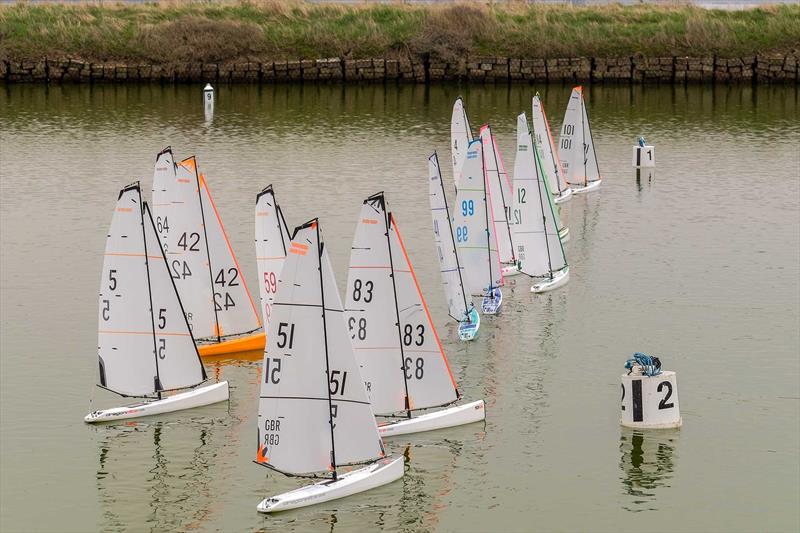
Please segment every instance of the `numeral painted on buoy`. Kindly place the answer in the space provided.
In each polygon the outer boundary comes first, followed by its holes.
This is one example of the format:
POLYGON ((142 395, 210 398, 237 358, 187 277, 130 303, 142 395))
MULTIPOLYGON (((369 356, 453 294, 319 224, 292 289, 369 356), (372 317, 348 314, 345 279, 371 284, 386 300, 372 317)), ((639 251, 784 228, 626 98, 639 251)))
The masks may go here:
POLYGON ((639 422, 643 421, 643 413, 642 390, 642 380, 632 380, 632 392, 633 414, 633 422, 639 422))

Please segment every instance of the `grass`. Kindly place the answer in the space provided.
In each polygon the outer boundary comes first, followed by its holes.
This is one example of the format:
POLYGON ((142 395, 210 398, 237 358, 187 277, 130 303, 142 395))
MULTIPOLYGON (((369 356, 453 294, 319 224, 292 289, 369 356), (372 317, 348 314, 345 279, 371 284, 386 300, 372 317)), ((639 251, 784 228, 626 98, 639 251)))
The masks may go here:
POLYGON ((213 3, 163 2, 140 4, 89 3, 77 5, 20 3, 0 6, 0 58, 18 60, 73 57, 94 61, 137 61, 162 64, 339 57, 357 58, 392 57, 427 54, 445 59, 471 55, 530 58, 649 56, 705 56, 740 57, 766 53, 786 53, 800 47, 800 5, 786 5, 739 11, 708 10, 682 5, 625 7, 617 5, 582 7, 505 3, 501 5, 465 4, 425 5, 386 4, 308 4, 297 1, 263 0, 213 3))

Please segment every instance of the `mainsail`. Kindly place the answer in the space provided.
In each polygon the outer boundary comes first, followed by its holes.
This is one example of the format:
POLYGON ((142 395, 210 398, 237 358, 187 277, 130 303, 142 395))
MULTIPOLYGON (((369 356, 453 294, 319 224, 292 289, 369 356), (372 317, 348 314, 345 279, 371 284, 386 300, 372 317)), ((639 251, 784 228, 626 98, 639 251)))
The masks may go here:
POLYGON ((514 220, 515 242, 522 271, 530 276, 547 277, 566 266, 566 260, 559 236, 553 202, 528 127, 526 116, 523 112, 517 118, 517 156, 515 161, 513 181, 514 187, 514 202, 512 216, 514 220))
POLYGON ((405 411, 441 406, 455 401, 458 397, 456 386, 423 297, 420 290, 393 215, 387 212, 383 193, 378 193, 364 201, 352 248, 348 280, 345 312, 351 339, 375 414, 386 415, 405 411))
POLYGON ((289 241, 288 230, 280 207, 277 203, 272 186, 270 184, 257 195, 255 211, 255 243, 262 316, 265 329, 268 327, 272 304, 277 288, 277 283, 287 252, 287 248, 289 241))
POLYGON ((561 164, 566 174, 567 183, 581 187, 586 187, 589 183, 600 179, 600 175, 590 127, 582 93, 582 86, 573 88, 562 125, 559 143, 559 152, 561 159, 561 164))
POLYGON ((204 177, 199 173, 193 156, 176 164, 174 179, 166 181, 166 190, 161 192, 155 206, 156 224, 167 256, 171 274, 176 284, 195 338, 219 340, 223 336, 249 332, 260 328, 258 313, 250 296, 204 177))
POLYGON ((452 318, 457 321, 462 321, 472 307, 465 294, 462 277, 463 269, 460 264, 455 245, 455 237, 449 211, 437 155, 435 153, 428 158, 429 177, 429 195, 434 232, 443 284, 447 298, 449 313, 452 318))
POLYGON ((565 174, 558 156, 558 151, 555 144, 544 109, 538 93, 533 97, 532 104, 532 133, 537 147, 542 155, 543 163, 543 167, 548 180, 549 187, 553 194, 560 196, 567 190, 568 186, 565 180, 565 174))
POLYGON ((313 220, 295 230, 279 280, 268 331, 263 363, 258 422, 258 444, 257 461, 288 474, 302 474, 332 470, 335 477, 337 466, 373 460, 384 456, 383 446, 347 332, 342 306, 326 249, 321 239, 318 222, 313 220))
POLYGON ((491 287, 499 287, 503 282, 497 248, 496 233, 491 225, 484 173, 482 144, 480 140, 475 140, 469 145, 462 169, 460 185, 458 189, 453 215, 453 226, 455 231, 457 252, 460 258, 464 273, 463 277, 465 289, 471 296, 484 296, 491 287))
POLYGON ((166 390, 195 386, 207 378, 199 357, 174 284, 171 277, 149 208, 141 199, 140 186, 136 183, 125 188, 120 192, 107 239, 99 298, 98 348, 101 386, 125 396, 146 396, 166 390))
POLYGON ((458 188, 460 179, 461 171, 468 146, 473 140, 473 136, 461 97, 457 97, 453 107, 451 119, 451 159, 453 170, 453 175, 456 187, 458 188))
POLYGON ((506 172, 495 140, 488 125, 484 125, 480 131, 480 136, 483 146, 484 169, 489 199, 489 207, 490 219, 496 232, 499 259, 503 263, 515 263, 515 256, 512 241, 511 230, 509 226, 509 216, 511 204, 511 185, 506 172))

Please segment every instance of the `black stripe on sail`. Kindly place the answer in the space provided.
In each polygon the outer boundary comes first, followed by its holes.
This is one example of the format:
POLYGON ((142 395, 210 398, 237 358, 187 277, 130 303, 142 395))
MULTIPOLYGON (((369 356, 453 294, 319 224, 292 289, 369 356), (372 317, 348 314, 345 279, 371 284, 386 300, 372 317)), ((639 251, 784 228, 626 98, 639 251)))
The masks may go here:
MULTIPOLYGON (((286 396, 263 395, 259 397, 262 399, 279 399, 283 400, 287 399, 302 400, 308 400, 323 401, 327 402, 329 400, 327 397, 323 398, 311 397, 286 396)), ((343 399, 331 399, 331 401, 336 403, 341 402, 353 403, 357 404, 370 405, 370 402, 361 401, 357 400, 343 399)))

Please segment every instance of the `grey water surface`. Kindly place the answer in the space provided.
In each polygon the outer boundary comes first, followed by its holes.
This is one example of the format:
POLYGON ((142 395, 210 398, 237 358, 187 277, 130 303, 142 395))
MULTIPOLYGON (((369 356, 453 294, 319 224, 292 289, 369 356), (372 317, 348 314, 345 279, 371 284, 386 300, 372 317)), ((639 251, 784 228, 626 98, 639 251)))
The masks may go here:
POLYGON ((569 86, 218 86, 215 118, 203 119, 202 86, 117 85, 72 86, 0 85, 0 319, 0 462, 0 530, 6 531, 664 531, 797 531, 800 527, 800 104, 797 87, 588 86, 585 90, 603 180, 601 190, 562 205, 572 238, 565 246, 572 276, 566 287, 544 295, 531 295, 529 280, 518 278, 506 289, 503 315, 484 318, 477 342, 460 344, 446 314, 428 208, 427 155, 438 149, 448 185, 450 106, 462 94, 474 128, 490 120, 509 171, 513 166, 515 116, 529 110, 535 89, 541 91, 552 127, 557 130, 571 90, 569 86), (255 194, 271 182, 291 226, 319 215, 341 289, 361 200, 385 189, 464 398, 487 400, 487 423, 389 440, 387 450, 406 455, 405 479, 365 494, 267 518, 254 509, 262 498, 303 484, 254 465, 260 359, 207 361, 210 376, 231 382, 231 402, 156 418, 90 428, 81 419, 90 410, 124 401, 96 388, 97 297, 106 233, 119 188, 139 178, 148 197, 155 154, 169 144, 179 158, 197 154, 251 289, 256 297, 253 215, 255 194), (677 374, 684 426, 679 430, 637 432, 619 427, 620 379, 624 362, 636 350, 656 355, 677 374), (640 134, 656 147, 657 168, 637 174, 631 166, 631 148, 640 134))

